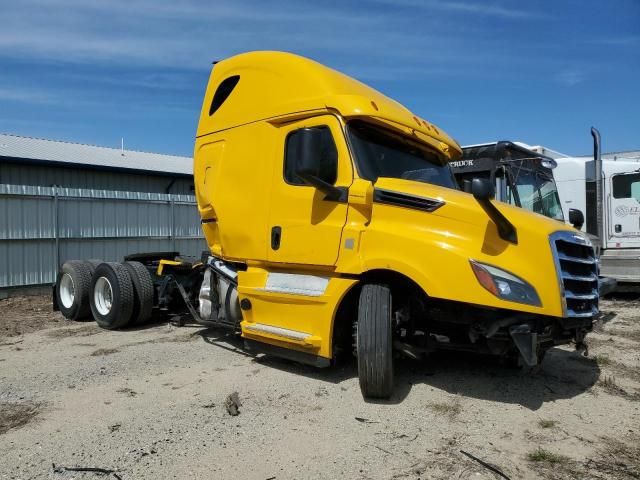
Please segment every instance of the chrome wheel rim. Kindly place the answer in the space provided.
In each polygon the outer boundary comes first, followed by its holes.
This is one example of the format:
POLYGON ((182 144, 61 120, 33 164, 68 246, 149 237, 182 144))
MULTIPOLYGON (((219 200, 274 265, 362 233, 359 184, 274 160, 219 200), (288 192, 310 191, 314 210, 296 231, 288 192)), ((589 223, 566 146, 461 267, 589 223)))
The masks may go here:
POLYGON ((68 273, 64 273, 61 278, 59 286, 60 298, 62 304, 66 309, 71 308, 74 302, 75 296, 75 286, 72 277, 68 273))
POLYGON ((97 310, 101 315, 108 315, 112 309, 113 299, 113 292, 111 284, 106 277, 99 277, 95 284, 94 291, 94 303, 97 310))

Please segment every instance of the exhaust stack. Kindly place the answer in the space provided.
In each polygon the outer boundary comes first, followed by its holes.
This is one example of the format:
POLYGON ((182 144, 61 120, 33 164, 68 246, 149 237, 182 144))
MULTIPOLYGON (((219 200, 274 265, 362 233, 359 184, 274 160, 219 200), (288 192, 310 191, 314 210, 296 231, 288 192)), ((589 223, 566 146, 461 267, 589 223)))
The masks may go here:
POLYGON ((603 189, 602 174, 601 141, 600 132, 595 127, 591 127, 591 134, 593 137, 593 152, 595 172, 596 190, 596 219, 597 235, 600 241, 600 245, 603 246, 605 236, 603 221, 603 189))

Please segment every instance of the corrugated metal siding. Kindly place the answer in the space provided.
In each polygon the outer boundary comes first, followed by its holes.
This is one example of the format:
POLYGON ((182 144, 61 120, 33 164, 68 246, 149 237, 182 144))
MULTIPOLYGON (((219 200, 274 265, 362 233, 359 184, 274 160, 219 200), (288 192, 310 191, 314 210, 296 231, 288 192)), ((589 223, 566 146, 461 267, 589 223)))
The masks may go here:
POLYGON ((108 261, 121 261, 126 254, 142 252, 176 250, 185 255, 199 256, 206 249, 193 196, 172 194, 0 184, 0 288, 54 283, 58 265, 69 259, 100 259, 108 261))
POLYGON ((18 162, 0 159, 0 184, 44 186, 59 185, 71 188, 81 188, 144 192, 150 192, 184 194, 193 195, 193 176, 176 176, 130 173, 74 167, 37 165, 28 165, 18 162))

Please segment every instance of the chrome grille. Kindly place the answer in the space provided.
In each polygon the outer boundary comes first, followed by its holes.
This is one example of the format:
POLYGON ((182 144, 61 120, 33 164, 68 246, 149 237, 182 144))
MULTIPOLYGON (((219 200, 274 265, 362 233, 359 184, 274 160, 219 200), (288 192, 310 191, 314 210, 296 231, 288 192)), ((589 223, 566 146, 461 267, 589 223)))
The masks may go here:
POLYGON ((563 305, 565 316, 572 317, 590 317, 598 314, 598 268, 594 250, 585 238, 580 235, 565 231, 560 231, 551 235, 551 246, 555 259, 558 276, 563 298, 563 305))

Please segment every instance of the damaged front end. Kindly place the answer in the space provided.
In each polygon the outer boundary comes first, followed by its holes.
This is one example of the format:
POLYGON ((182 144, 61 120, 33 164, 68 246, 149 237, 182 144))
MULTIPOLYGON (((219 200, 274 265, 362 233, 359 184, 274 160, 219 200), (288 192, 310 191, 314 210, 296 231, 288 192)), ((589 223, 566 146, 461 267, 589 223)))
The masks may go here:
POLYGON ((465 351, 496 356, 516 360, 518 364, 532 367, 539 364, 547 351, 552 347, 562 345, 575 344, 577 350, 586 354, 587 349, 585 338, 593 325, 593 317, 571 318, 559 318, 539 315, 517 314, 504 310, 490 309, 468 305, 458 305, 447 302, 433 301, 429 313, 429 334, 411 334, 407 330, 404 339, 400 338, 395 345, 397 350, 412 358, 416 358, 418 352, 426 353, 441 350, 465 351))
POLYGON ((464 351, 501 357, 514 364, 531 367, 538 365, 542 360, 549 349, 555 346, 575 344, 577 350, 586 354, 585 336, 592 330, 594 316, 567 317, 563 318, 515 312, 507 310, 488 308, 459 303, 430 299, 423 312, 427 322, 413 322, 404 315, 397 315, 395 320, 396 328, 395 350, 405 357, 417 359, 428 353, 441 350, 464 351))
MULTIPOLYGON (((395 320, 397 337, 394 343, 396 350, 408 357, 415 358, 421 354, 443 349, 482 353, 514 359, 521 365, 532 366, 539 364, 548 349, 555 346, 573 343, 578 351, 588 354, 585 339, 599 313, 598 305, 599 293, 598 267, 594 250, 589 240, 577 232, 559 231, 551 234, 549 240, 557 274, 558 291, 561 297, 562 317, 535 314, 434 299, 427 299, 420 309, 412 308, 410 313, 397 315, 395 320), (426 321, 417 323, 413 319, 421 317, 426 321)), ((534 305, 540 305, 540 301, 533 287, 517 276, 493 266, 472 261, 471 266, 480 284, 496 296, 507 300, 534 305)))
POLYGON ((570 319, 561 319, 552 317, 534 316, 527 317, 517 316, 486 322, 474 323, 469 330, 470 341, 475 344, 485 345, 490 354, 504 356, 512 356, 516 351, 523 364, 530 367, 539 364, 546 352, 550 347, 574 343, 579 351, 586 351, 585 336, 592 328, 592 318, 570 319))

